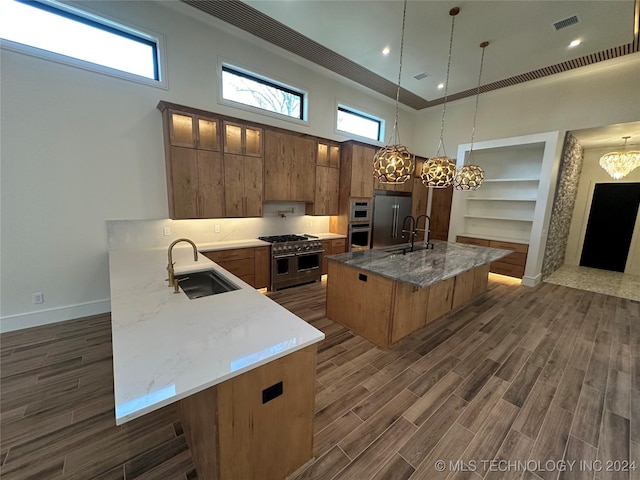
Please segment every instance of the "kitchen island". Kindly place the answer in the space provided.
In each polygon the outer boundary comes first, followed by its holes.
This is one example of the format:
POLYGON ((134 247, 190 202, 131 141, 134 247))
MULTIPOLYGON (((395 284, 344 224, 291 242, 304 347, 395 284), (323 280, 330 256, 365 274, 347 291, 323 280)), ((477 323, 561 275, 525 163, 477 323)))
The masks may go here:
POLYGON ((398 246, 345 253, 328 257, 327 304, 327 318, 345 326, 376 345, 386 349, 390 348, 401 339, 431 322, 469 303, 487 289, 490 262, 502 258, 512 252, 506 250, 473 246, 434 240, 434 249, 425 249, 422 244, 410 253, 408 246, 398 246))
POLYGON ((325 335, 202 255, 194 262, 192 249, 176 246, 173 252, 176 274, 212 269, 239 288, 236 290, 191 300, 181 291, 175 295, 167 282, 167 248, 111 250, 109 255, 116 424, 121 424, 174 402, 178 402, 181 422, 200 479, 282 479, 294 472, 312 458, 313 420, 317 344, 325 335))

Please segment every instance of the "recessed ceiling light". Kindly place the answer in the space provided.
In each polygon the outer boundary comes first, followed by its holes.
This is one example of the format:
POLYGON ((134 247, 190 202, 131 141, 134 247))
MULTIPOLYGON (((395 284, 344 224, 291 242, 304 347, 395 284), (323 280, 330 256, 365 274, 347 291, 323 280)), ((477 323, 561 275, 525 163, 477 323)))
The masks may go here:
POLYGON ((572 48, 577 46, 581 44, 581 40, 579 39, 577 39, 570 42, 569 47, 572 48))
POLYGON ((387 55, 390 53, 390 47, 387 46, 383 48, 382 53, 382 54, 386 56, 387 55))
POLYGON ((439 89, 443 89, 445 85, 443 84, 445 83, 441 83, 437 85, 438 90, 439 89))

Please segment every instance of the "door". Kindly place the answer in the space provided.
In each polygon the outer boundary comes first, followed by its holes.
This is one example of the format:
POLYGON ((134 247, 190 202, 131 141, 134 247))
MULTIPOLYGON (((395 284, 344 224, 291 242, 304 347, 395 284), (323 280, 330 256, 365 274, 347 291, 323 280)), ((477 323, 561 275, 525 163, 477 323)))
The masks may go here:
POLYGON ((580 264, 582 266, 620 272, 624 272, 640 202, 640 183, 606 183, 604 184, 596 184, 587 226, 580 264))
POLYGON ((431 239, 446 240, 448 239, 453 191, 453 186, 448 187, 443 189, 433 188, 432 198, 431 215, 430 213, 431 223, 431 239))
POLYGON ((396 242, 396 238, 400 233, 400 229, 397 216, 398 210, 398 206, 395 201, 396 197, 383 195, 375 195, 374 200, 372 244, 374 248, 382 247, 392 245, 396 242))

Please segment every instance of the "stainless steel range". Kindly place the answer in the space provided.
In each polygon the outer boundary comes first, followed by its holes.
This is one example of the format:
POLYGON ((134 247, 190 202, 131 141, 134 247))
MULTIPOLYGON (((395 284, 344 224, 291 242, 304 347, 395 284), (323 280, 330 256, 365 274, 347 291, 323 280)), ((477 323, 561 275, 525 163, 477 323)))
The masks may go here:
POLYGON ((321 270, 323 249, 321 240, 311 235, 279 235, 273 236, 260 237, 258 239, 271 243, 271 290, 275 290, 305 283, 321 280, 321 270))

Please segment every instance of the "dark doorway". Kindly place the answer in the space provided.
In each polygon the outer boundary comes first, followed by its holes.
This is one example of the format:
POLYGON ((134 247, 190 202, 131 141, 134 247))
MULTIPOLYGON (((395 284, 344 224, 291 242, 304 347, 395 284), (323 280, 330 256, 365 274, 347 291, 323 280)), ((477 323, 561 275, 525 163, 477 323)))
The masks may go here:
POLYGON ((605 183, 603 184, 596 184, 587 226, 580 264, 584 266, 613 271, 624 272, 640 202, 640 183, 605 183))

